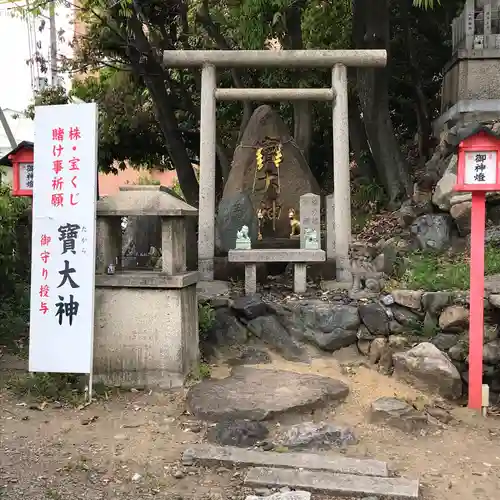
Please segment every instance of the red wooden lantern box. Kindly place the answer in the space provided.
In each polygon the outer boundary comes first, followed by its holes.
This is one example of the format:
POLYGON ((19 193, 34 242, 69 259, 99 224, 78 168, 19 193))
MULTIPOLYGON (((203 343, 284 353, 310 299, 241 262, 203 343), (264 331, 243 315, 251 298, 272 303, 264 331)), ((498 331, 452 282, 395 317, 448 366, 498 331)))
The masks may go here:
POLYGON ((458 166, 456 191, 465 191, 469 192, 478 191, 500 191, 500 139, 483 131, 476 133, 460 142, 458 153, 458 166))
POLYGON ((24 141, 19 144, 19 145, 0 160, 0 166, 12 167, 12 177, 13 183, 12 196, 33 196, 33 182, 34 146, 32 142, 24 141))

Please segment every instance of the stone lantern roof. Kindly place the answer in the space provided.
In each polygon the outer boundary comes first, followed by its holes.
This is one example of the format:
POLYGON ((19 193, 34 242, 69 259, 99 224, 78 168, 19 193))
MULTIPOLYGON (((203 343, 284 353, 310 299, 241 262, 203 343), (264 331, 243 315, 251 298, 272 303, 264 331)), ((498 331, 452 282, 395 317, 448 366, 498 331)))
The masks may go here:
POLYGON ((132 185, 128 186, 121 186, 118 194, 100 199, 97 204, 97 215, 102 216, 153 216, 168 217, 191 216, 197 216, 198 210, 185 202, 170 189, 164 186, 156 185, 132 185))

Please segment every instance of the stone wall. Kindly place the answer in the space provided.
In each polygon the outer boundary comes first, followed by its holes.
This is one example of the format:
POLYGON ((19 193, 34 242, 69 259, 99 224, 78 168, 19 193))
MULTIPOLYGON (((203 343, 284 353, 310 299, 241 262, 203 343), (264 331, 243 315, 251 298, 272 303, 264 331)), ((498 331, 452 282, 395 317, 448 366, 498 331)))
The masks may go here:
MULTIPOLYGON (((444 250, 459 243, 467 242, 470 234, 471 193, 458 193, 454 189, 457 182, 458 146, 463 138, 482 128, 487 129, 496 136, 500 136, 500 121, 495 121, 471 123, 467 125, 457 125, 441 133, 440 142, 436 148, 432 157, 426 164, 424 169, 417 176, 417 181, 412 199, 406 201, 398 212, 400 224, 403 228, 408 228, 421 249, 444 250)), ((487 193, 487 222, 488 226, 486 241, 500 241, 500 193, 487 193)))
MULTIPOLYGON (((384 294, 374 301, 357 301, 340 294, 327 300, 315 299, 300 300, 286 299, 279 303, 264 301, 258 296, 229 299, 220 297, 211 301, 215 311, 215 323, 208 337, 208 342, 223 351, 235 347, 238 353, 231 363, 249 364, 267 362, 268 356, 261 347, 263 343, 289 360, 306 362, 310 360, 312 346, 325 354, 354 344, 373 367, 386 375, 393 375, 423 390, 434 392, 450 399, 456 399, 466 394, 468 373, 468 294, 464 292, 427 292, 408 290, 395 290, 388 294, 384 294)), ((484 367, 485 380, 493 394, 500 394, 500 340, 498 336, 498 320, 500 316, 500 294, 488 292, 485 302, 484 367)), ((494 285, 490 291, 500 292, 494 285)))

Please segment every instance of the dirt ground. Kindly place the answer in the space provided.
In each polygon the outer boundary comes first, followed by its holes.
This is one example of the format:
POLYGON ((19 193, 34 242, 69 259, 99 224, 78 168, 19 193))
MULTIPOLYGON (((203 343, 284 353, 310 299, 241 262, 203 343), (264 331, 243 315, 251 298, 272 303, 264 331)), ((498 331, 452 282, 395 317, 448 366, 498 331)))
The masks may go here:
MULTIPOLYGON (((36 499, 131 499, 166 498, 173 500, 241 500, 249 491, 241 488, 242 471, 223 468, 211 470, 199 467, 183 467, 179 462, 182 451, 192 443, 203 441, 206 424, 195 421, 184 409, 184 391, 166 394, 136 391, 114 395, 107 400, 99 400, 82 409, 52 403, 35 410, 30 401, 19 399, 4 389, 0 393, 0 499, 36 499)), ((398 430, 367 424, 366 417, 370 403, 378 397, 393 396, 414 401, 427 401, 428 397, 406 385, 366 367, 356 366, 352 358, 344 359, 340 353, 336 358, 320 358, 309 365, 273 360, 274 368, 314 373, 341 379, 349 384, 351 392, 346 402, 336 409, 325 410, 312 416, 290 417, 269 424, 272 431, 304 418, 329 420, 352 427, 359 440, 358 445, 348 447, 346 455, 375 458, 389 462, 391 470, 402 476, 421 479, 423 500, 492 500, 497 498, 500 487, 500 420, 494 417, 484 419, 464 408, 454 407, 451 412, 458 422, 443 428, 432 427, 423 435, 413 436, 398 430)), ((228 374, 227 367, 214 367, 213 376, 222 377, 228 374)))

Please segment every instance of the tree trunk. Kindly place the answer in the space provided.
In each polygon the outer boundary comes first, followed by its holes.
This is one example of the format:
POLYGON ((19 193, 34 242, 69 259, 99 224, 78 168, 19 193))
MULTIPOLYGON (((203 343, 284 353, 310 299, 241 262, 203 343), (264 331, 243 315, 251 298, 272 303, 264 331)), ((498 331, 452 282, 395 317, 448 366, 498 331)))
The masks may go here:
MULTIPOLYGON (((368 140, 380 179, 392 204, 397 203, 411 194, 411 183, 408 166, 403 160, 399 146, 396 140, 389 112, 388 83, 388 71, 386 67, 382 69, 359 69, 357 73, 357 90, 368 140)), ((389 12, 387 0, 353 0, 353 35, 356 48, 388 49, 389 29, 389 12)))
POLYGON ((427 99, 423 90, 418 65, 415 59, 415 49, 413 39, 413 33, 410 21, 410 10, 412 7, 412 0, 401 0, 401 16, 402 26, 406 31, 406 48, 408 56, 410 75, 414 97, 415 110, 417 118, 419 155, 421 162, 425 163, 429 157, 431 150, 432 129, 429 108, 427 103, 427 99))
MULTIPOLYGON (((312 110, 310 101, 301 101, 293 103, 294 125, 294 130, 293 134, 295 141, 305 157, 306 161, 309 161, 309 152, 312 140, 312 110)), ((292 4, 292 6, 286 10, 286 26, 287 30, 288 48, 294 50, 303 50, 303 45, 301 23, 302 10, 305 4, 302 0, 292 4)), ((300 80, 301 71, 296 71, 297 79, 300 80)))
POLYGON ((176 171, 181 190, 187 202, 192 205, 198 206, 198 182, 178 126, 177 120, 165 84, 168 78, 162 66, 157 59, 151 46, 143 31, 142 24, 133 12, 129 20, 129 26, 134 36, 135 45, 129 46, 129 54, 132 65, 136 74, 141 75, 154 103, 155 113, 164 136, 168 153, 176 171))
POLYGON ((365 179, 369 182, 377 181, 377 173, 366 135, 365 127, 360 115, 359 105, 355 96, 350 95, 348 104, 349 136, 350 146, 355 158, 358 176, 365 179))

